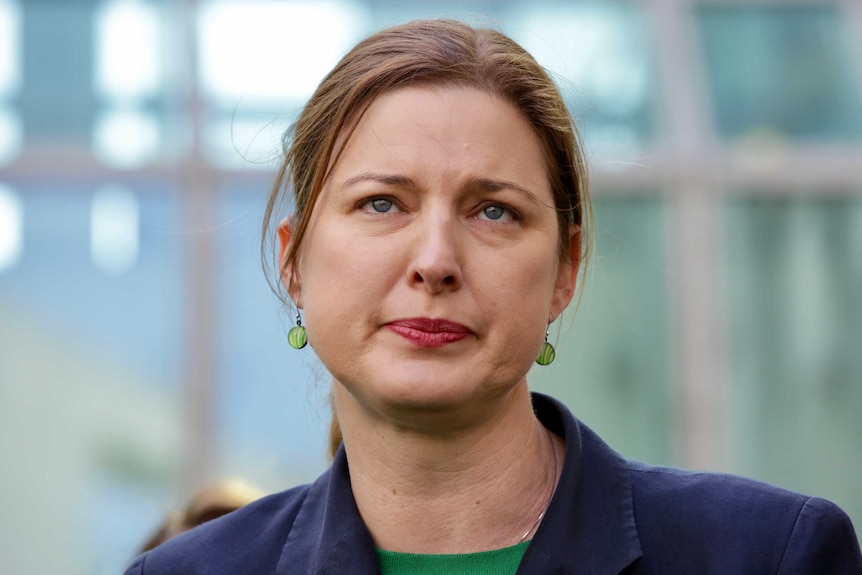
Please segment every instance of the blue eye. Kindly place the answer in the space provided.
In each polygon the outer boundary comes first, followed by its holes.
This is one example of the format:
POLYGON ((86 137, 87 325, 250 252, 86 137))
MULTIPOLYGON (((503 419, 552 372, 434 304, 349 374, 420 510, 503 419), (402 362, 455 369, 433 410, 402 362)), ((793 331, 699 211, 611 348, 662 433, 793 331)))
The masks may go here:
POLYGON ((497 220, 504 216, 504 209, 500 206, 494 205, 490 205, 492 206, 485 207, 482 211, 485 216, 490 220, 497 220))
POLYGON ((393 203, 391 200, 380 198, 382 199, 376 199, 371 201, 371 206, 373 210, 379 213, 385 213, 389 211, 392 207, 393 203))
POLYGON ((517 219, 514 210, 503 205, 497 204, 488 204, 480 210, 479 214, 475 217, 489 221, 509 221, 517 219))
POLYGON ((392 199, 384 198, 373 198, 366 201, 362 204, 362 208, 367 211, 373 213, 385 214, 398 211, 392 199))

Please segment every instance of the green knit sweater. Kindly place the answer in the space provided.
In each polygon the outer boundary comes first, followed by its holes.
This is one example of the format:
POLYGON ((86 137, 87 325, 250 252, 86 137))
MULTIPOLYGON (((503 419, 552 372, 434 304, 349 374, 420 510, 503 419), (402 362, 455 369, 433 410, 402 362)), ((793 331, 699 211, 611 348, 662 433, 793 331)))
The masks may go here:
POLYGON ((514 575, 530 542, 526 541, 514 546, 490 551, 466 554, 423 554, 401 553, 377 549, 382 575, 514 575))

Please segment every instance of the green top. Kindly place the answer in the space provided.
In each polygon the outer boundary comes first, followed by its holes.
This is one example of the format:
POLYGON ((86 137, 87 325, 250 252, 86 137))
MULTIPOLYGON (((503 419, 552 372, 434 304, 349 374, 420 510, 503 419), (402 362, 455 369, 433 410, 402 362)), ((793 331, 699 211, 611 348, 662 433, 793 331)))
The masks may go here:
POLYGON ((530 542, 526 541, 513 546, 491 551, 465 554, 424 554, 402 553, 376 549, 383 575, 514 575, 530 542))

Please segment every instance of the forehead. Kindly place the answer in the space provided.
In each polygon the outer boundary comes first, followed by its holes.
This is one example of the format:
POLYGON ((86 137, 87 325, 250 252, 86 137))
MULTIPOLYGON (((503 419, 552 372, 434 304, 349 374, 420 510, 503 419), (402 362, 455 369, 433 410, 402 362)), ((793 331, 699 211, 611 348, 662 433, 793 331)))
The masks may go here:
POLYGON ((433 171, 439 175, 444 172, 456 177, 472 170, 495 172, 487 175, 519 177, 532 187, 547 187, 546 166, 541 144, 532 126, 516 107, 502 98, 473 88, 457 87, 411 87, 385 93, 374 101, 339 143, 337 161, 330 174, 332 182, 352 175, 347 172, 366 169, 433 171))

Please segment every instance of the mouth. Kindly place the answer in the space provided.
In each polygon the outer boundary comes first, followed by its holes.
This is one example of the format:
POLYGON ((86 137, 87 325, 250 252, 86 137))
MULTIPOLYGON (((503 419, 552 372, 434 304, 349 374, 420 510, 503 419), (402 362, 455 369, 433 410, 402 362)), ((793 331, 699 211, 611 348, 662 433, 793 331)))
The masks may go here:
POLYGON ((470 329, 459 323, 443 319, 421 318, 408 318, 390 322, 385 326, 393 332, 419 347, 436 348, 451 344, 466 338, 472 333, 470 329))

